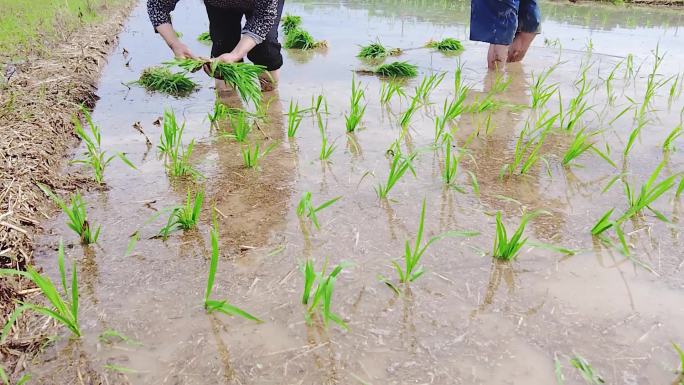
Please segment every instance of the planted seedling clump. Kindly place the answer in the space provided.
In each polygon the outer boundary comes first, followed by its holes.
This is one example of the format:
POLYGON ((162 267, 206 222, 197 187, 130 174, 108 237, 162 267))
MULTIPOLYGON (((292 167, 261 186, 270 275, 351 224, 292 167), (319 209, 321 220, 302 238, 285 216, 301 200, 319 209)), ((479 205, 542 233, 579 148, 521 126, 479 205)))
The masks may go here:
POLYGON ((446 38, 440 41, 429 41, 426 45, 426 47, 433 48, 438 50, 442 52, 456 52, 464 50, 462 43, 458 40, 453 38, 446 38))
POLYGON ((179 97, 187 96, 197 88, 197 84, 193 81, 183 72, 173 72, 165 67, 152 67, 144 70, 139 79, 133 83, 144 87, 147 91, 154 92, 159 92, 179 97))

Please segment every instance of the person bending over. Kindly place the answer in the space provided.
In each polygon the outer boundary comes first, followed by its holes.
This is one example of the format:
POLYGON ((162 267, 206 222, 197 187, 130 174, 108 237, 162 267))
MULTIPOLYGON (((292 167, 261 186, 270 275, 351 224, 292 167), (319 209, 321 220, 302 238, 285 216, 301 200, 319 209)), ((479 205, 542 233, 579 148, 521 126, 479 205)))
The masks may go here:
MULTIPOLYGON (((263 92, 276 89, 279 76, 279 70, 284 62, 281 52, 281 46, 278 41, 278 28, 283 8, 284 0, 204 0, 209 20, 209 30, 212 42, 211 57, 229 63, 244 61, 245 56, 255 64, 265 66, 267 71, 260 79, 263 92), (246 19, 246 24, 242 26, 243 15, 246 19)), ((170 12, 174 10, 178 0, 147 0, 147 6, 149 17, 155 29, 163 38, 177 58, 194 58, 193 53, 178 37, 172 25, 170 12)))
POLYGON ((470 40, 479 41, 490 43, 487 59, 489 68, 504 70, 506 62, 517 62, 522 60, 533 40, 540 31, 541 18, 540 9, 536 0, 471 0, 471 15, 470 40))

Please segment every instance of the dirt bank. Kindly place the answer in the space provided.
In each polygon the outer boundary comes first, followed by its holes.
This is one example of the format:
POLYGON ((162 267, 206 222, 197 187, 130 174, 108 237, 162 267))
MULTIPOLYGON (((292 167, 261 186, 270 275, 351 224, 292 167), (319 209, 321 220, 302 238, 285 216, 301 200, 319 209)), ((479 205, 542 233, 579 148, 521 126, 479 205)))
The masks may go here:
MULTIPOLYGON (((86 183, 80 176, 62 174, 65 155, 77 142, 72 130, 71 120, 81 104, 92 107, 97 99, 96 86, 101 70, 134 1, 128 0, 97 10, 101 21, 82 27, 62 42, 46 50, 50 54, 29 56, 25 61, 0 65, 3 77, 0 81, 0 125, 2 133, 0 137, 0 268, 24 268, 32 262, 32 237, 39 229, 39 223, 50 215, 50 206, 34 183, 41 182, 57 190, 71 190, 86 183)), ((19 372, 27 354, 41 345, 50 327, 41 321, 40 326, 29 328, 26 323, 17 325, 0 347, 0 360, 9 374, 19 372)), ((13 311, 17 300, 24 300, 35 292, 24 282, 0 278, 0 323, 4 324, 8 315, 13 311)))

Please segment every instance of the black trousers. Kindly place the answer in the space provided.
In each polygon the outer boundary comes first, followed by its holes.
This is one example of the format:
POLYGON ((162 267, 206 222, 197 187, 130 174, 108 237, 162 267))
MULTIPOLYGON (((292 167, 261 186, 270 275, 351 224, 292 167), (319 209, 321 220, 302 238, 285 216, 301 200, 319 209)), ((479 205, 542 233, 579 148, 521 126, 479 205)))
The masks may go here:
MULTIPOLYGON (((205 4, 209 20, 209 30, 212 41, 212 46, 211 57, 217 57, 222 54, 230 52, 235 48, 242 36, 242 22, 243 16, 250 17, 250 12, 234 9, 225 9, 205 4)), ((247 55, 248 59, 255 64, 265 66, 268 71, 273 71, 279 69, 283 64, 283 58, 281 52, 281 45, 278 41, 278 31, 284 3, 284 0, 279 0, 278 9, 278 16, 272 28, 265 38, 263 42, 255 46, 247 55)))

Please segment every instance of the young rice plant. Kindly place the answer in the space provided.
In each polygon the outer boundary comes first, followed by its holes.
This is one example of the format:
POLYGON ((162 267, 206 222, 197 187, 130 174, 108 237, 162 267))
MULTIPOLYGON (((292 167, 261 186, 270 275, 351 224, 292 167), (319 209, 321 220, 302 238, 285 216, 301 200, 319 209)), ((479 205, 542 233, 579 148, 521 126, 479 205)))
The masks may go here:
POLYGON ((170 233, 176 230, 189 230, 195 228, 199 220, 199 217, 204 199, 204 191, 198 191, 193 197, 190 191, 188 191, 185 205, 174 208, 170 215, 166 225, 160 230, 160 234, 165 240, 170 233))
POLYGON ((312 194, 309 192, 304 192, 298 204, 296 212, 299 217, 308 217, 317 229, 320 229, 320 227, 316 213, 330 206, 339 200, 342 196, 339 196, 329 200, 318 206, 315 206, 312 201, 312 194))
POLYGON ((322 320, 326 328, 331 320, 342 328, 348 330, 347 324, 343 321, 341 317, 332 311, 332 298, 337 277, 342 270, 346 267, 345 263, 338 264, 326 277, 327 258, 321 272, 315 272, 314 261, 308 259, 303 269, 304 281, 304 287, 302 299, 302 304, 307 306, 305 317, 307 324, 311 325, 313 320, 312 318, 316 313, 322 320))
POLYGON ((38 183, 39 188, 54 201, 67 216, 68 218, 67 226, 80 236, 81 243, 88 245, 97 242, 101 228, 99 225, 95 230, 87 218, 87 216, 85 204, 79 192, 70 197, 70 205, 67 205, 66 202, 57 196, 45 185, 38 183))

